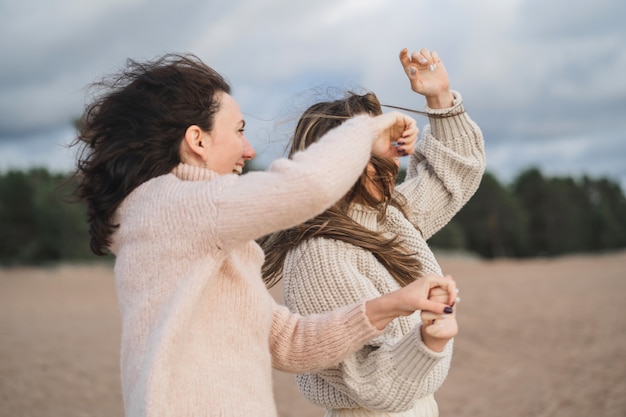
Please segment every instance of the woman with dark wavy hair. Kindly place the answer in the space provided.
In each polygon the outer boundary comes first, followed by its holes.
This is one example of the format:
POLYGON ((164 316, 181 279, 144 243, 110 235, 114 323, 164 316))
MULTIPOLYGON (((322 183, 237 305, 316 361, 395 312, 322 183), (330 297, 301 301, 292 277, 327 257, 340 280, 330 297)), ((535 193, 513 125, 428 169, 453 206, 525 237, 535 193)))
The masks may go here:
POLYGON ((240 175, 246 162, 256 155, 244 134, 245 121, 225 79, 194 56, 170 55, 145 63, 131 61, 119 74, 94 85, 103 89, 87 107, 77 142, 80 148, 77 165, 77 196, 87 203, 92 252, 100 255, 112 252, 115 256, 114 272, 122 323, 121 374, 126 416, 275 416, 271 367, 290 372, 308 372, 333 366, 375 336, 394 318, 427 308, 440 317, 451 308, 452 296, 440 303, 426 299, 431 288, 439 287, 448 292, 455 288, 454 281, 433 276, 385 296, 361 301, 326 314, 301 317, 276 304, 262 282, 261 271, 264 253, 254 240, 266 234, 294 226, 326 210, 354 184, 372 153, 389 157, 401 153, 417 139, 416 121, 397 112, 375 117, 359 116, 326 133, 316 145, 287 159, 276 160, 267 171, 240 175), (405 141, 407 146, 393 147, 396 141, 405 141))
MULTIPOLYGON (((285 303, 293 311, 300 314, 321 313, 363 300, 391 293, 419 281, 430 274, 442 276, 442 270, 426 241, 455 215, 478 188, 485 166, 484 146, 481 131, 465 112, 460 94, 450 90, 446 70, 437 53, 424 49, 410 55, 405 48, 399 56, 414 91, 425 96, 430 125, 425 128, 420 143, 402 148, 411 155, 406 180, 395 187, 399 164, 398 159, 373 154, 356 184, 329 209, 302 224, 260 239, 267 256, 262 272, 269 286, 282 278, 285 303)), ((297 375, 300 391, 313 403, 328 410, 326 417, 361 417, 374 416, 433 417, 438 415, 438 408, 433 395, 447 376, 452 353, 452 338, 459 332, 455 315, 442 319, 431 312, 423 311, 419 314, 400 317, 385 328, 384 332, 339 364, 324 371, 297 375)), ((315 104, 305 111, 298 122, 291 144, 290 156, 313 146, 332 129, 364 114, 375 116, 382 114, 382 107, 375 95, 348 93, 345 98, 315 104)), ((432 300, 447 300, 450 294, 438 289, 430 294, 432 300)))

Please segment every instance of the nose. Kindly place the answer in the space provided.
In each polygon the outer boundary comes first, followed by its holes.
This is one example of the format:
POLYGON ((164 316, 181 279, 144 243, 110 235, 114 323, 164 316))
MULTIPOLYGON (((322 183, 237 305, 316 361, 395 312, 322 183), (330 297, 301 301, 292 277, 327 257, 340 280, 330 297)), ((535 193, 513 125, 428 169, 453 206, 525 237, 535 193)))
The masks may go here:
POLYGON ((244 145, 244 149, 243 158, 246 160, 251 160, 255 158, 256 156, 256 152, 247 139, 248 138, 244 138, 245 142, 244 145))

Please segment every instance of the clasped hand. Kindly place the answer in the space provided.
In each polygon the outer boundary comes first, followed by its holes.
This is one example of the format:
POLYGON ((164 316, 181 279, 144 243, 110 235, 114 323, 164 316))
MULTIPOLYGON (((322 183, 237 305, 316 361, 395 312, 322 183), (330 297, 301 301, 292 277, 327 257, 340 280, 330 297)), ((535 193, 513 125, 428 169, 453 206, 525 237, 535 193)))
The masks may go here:
POLYGON ((409 116, 397 111, 392 111, 374 117, 373 120, 378 129, 378 133, 377 138, 372 146, 372 154, 383 157, 393 158, 412 154, 416 143, 419 131, 415 120, 409 116))
POLYGON ((449 293, 444 287, 435 287, 430 290, 428 298, 432 301, 442 303, 450 303, 451 296, 455 299, 449 305, 453 307, 452 312, 442 315, 426 310, 421 310, 421 317, 423 329, 423 333, 435 339, 446 341, 458 334, 458 324, 456 320, 456 311, 458 307, 457 303, 459 299, 457 298, 458 288, 454 288, 454 293, 449 293))
POLYGON ((410 291, 413 296, 417 297, 414 305, 419 305, 422 323, 421 330, 422 338, 427 347, 435 351, 442 351, 449 340, 458 334, 458 324, 456 320, 456 306, 458 290, 454 281, 451 276, 440 277, 436 275, 430 274, 416 280, 399 291, 410 291))

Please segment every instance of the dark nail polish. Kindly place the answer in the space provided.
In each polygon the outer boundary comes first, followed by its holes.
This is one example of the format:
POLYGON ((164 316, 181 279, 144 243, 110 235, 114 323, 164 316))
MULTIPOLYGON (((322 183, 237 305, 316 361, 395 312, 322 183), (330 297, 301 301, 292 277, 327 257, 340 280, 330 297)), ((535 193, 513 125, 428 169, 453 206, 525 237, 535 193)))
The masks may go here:
POLYGON ((446 314, 450 314, 453 313, 453 308, 448 306, 447 305, 444 309, 444 313, 446 314))

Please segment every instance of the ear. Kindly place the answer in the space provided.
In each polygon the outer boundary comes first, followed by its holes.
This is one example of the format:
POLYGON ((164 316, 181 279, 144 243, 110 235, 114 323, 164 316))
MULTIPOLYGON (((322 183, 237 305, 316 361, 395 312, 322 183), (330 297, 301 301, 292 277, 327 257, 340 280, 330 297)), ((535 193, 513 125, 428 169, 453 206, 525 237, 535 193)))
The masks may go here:
POLYGON ((186 130, 181 145, 181 157, 183 162, 195 165, 194 162, 202 164, 207 160, 206 152, 206 143, 203 142, 203 139, 206 135, 204 131, 197 125, 191 125, 186 130))

